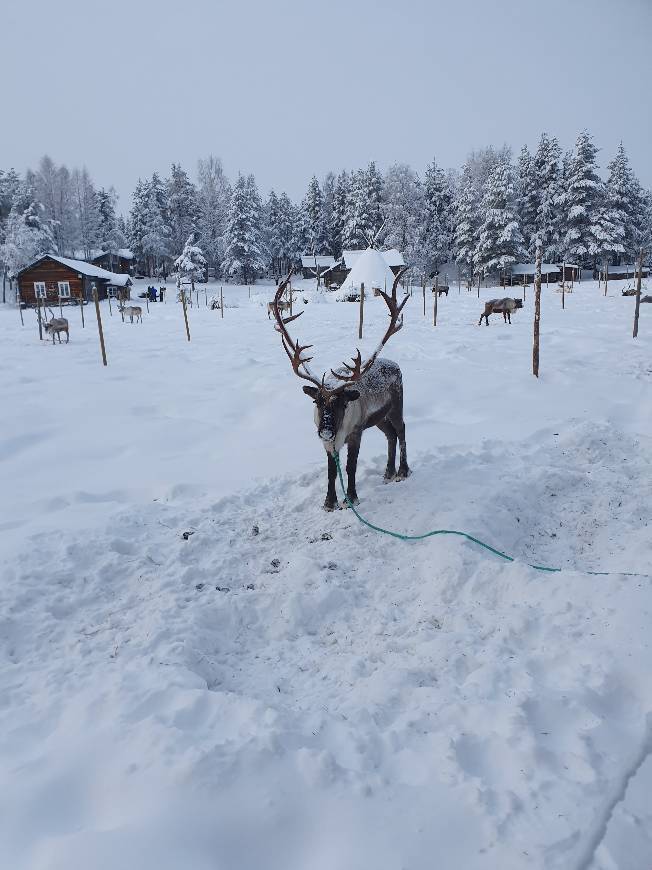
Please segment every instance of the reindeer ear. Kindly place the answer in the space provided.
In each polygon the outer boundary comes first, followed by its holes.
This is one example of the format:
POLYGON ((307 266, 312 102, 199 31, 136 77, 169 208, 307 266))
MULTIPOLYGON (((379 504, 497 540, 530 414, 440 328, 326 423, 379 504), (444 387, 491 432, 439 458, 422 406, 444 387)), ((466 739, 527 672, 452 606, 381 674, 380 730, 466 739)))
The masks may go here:
POLYGON ((343 390, 342 397, 347 401, 353 401, 358 400, 360 395, 359 391, 351 389, 343 390))
POLYGON ((303 386, 303 392, 314 400, 316 400, 319 390, 315 387, 307 386, 303 386))

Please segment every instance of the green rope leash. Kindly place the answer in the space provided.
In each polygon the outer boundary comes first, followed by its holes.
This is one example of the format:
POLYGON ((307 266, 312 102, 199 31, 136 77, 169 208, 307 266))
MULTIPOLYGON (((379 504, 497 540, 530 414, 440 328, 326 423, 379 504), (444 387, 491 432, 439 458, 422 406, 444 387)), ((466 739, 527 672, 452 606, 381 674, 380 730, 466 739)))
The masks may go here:
MULTIPOLYGON (((403 541, 417 541, 440 535, 451 535, 464 538, 474 543, 509 562, 516 562, 515 558, 487 544, 474 536, 462 531, 442 529, 434 530, 418 535, 407 535, 385 529, 374 524, 362 517, 346 493, 338 452, 334 450, 333 454, 337 469, 339 480, 346 503, 359 521, 370 529, 403 541)), ((600 576, 611 576, 617 574, 624 576, 648 577, 650 574, 643 574, 627 572, 584 571, 589 575, 600 576)), ((538 571, 553 573, 561 572, 563 568, 524 563, 538 571)))

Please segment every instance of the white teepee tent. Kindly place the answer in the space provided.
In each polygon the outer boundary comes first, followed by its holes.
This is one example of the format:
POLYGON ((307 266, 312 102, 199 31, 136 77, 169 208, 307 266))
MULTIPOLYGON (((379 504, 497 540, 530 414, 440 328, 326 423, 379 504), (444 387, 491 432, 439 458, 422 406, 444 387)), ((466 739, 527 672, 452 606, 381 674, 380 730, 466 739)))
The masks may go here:
POLYGON ((373 290, 377 289, 391 291, 395 276, 387 264, 381 252, 373 248, 368 248, 359 255, 349 274, 339 290, 336 297, 340 301, 345 299, 351 292, 359 292, 361 284, 364 283, 365 295, 371 296, 373 290))

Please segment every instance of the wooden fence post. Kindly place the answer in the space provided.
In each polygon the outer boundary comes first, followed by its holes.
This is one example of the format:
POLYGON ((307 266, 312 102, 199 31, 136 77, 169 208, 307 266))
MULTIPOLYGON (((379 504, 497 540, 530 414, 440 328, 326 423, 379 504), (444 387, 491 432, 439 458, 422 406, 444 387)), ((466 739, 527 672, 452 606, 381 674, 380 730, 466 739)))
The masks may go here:
POLYGON ((643 250, 641 247, 639 255, 638 272, 636 279, 636 299, 634 320, 633 333, 633 338, 637 338, 638 334, 639 314, 640 309, 641 289, 643 258, 643 250))
POLYGON ((22 305, 22 301, 20 293, 20 291, 18 291, 17 295, 18 305, 21 322, 21 326, 24 326, 23 309, 22 305))
POLYGON ((95 305, 97 322, 101 353, 104 366, 107 366, 107 360, 102 325, 98 293, 96 286, 93 284, 93 296, 95 305))
POLYGON ((364 307, 364 282, 361 283, 360 294, 359 321, 358 338, 361 340, 363 336, 363 329, 364 307))
POLYGON ((39 338, 41 341, 43 337, 42 330, 42 325, 41 302, 41 298, 39 295, 37 302, 37 314, 39 334, 39 338))
POLYGON ((179 284, 183 310, 185 324, 185 328, 188 342, 191 340, 190 335, 187 311, 185 292, 183 285, 179 284))
POLYGON ((80 306, 81 314, 82 328, 85 328, 84 302, 84 296, 83 285, 82 290, 80 296, 80 306))
POLYGON ((605 263, 604 280, 604 294, 605 298, 607 296, 608 286, 608 259, 605 263))
POLYGON ((223 320, 224 314, 224 309, 223 292, 223 288, 221 285, 220 290, 220 307, 221 317, 223 320))
POLYGON ((539 377, 539 361, 540 339, 540 308, 541 286, 541 265, 542 256, 540 244, 537 244, 536 253, 535 282, 535 305, 533 335, 533 353, 532 357, 533 373, 535 377, 539 377))
POLYGON ((426 314, 426 297, 425 288, 426 284, 425 275, 424 275, 422 283, 423 303, 423 315, 425 318, 426 314))
POLYGON ((438 276, 435 276, 434 298, 433 311, 433 326, 437 326, 438 297, 439 293, 438 292, 438 276))
POLYGON ((110 316, 112 316, 112 310, 111 295, 109 291, 107 289, 107 295, 109 306, 110 316))

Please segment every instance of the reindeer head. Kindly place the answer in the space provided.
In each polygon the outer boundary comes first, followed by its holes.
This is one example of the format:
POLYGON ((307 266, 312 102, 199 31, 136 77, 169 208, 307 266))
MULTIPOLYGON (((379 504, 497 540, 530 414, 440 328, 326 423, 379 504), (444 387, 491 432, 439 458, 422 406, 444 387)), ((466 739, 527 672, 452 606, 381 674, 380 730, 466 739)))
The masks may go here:
POLYGON ((286 280, 280 284, 271 305, 276 322, 275 328, 281 333, 283 347, 297 376, 310 382, 313 386, 304 386, 303 391, 315 402, 315 419, 318 435, 327 451, 332 451, 349 405, 359 400, 360 392, 355 387, 374 363, 378 355, 390 337, 403 327, 402 310, 409 297, 405 297, 399 305, 396 292, 402 271, 396 276, 391 293, 379 291, 389 309, 390 323, 384 335, 372 355, 363 363, 360 350, 352 360, 352 364, 344 363, 340 370, 330 370, 331 378, 327 381, 325 372, 320 381, 309 368, 312 357, 304 356, 304 352, 310 349, 313 345, 302 345, 291 338, 286 325, 301 316, 302 312, 286 318, 281 317, 281 300, 291 276, 291 271, 286 280))

